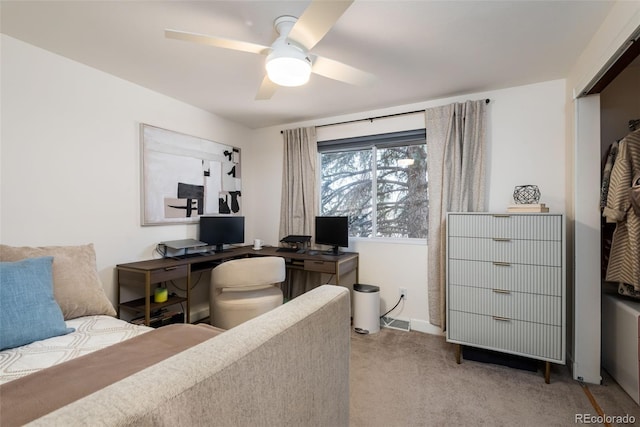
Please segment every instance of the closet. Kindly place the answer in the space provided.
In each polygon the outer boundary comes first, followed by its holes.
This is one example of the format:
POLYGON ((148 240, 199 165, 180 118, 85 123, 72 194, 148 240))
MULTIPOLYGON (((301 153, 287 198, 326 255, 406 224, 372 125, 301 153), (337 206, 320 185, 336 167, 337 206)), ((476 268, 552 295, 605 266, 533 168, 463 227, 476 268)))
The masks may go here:
MULTIPOLYGON (((618 224, 609 222, 603 216, 602 223, 602 254, 601 271, 603 295, 602 300, 602 334, 601 359, 603 367, 638 404, 640 403, 640 294, 636 300, 629 297, 621 296, 620 293, 627 293, 634 288, 614 282, 606 282, 607 271, 616 267, 609 264, 609 256, 612 252, 612 247, 621 241, 616 233, 616 242, 613 237, 618 224)), ((601 198, 607 199, 607 184, 606 177, 610 171, 610 167, 615 167, 615 160, 611 163, 611 151, 618 148, 617 142, 629 136, 636 129, 640 129, 640 57, 636 54, 635 58, 600 90, 601 144, 601 153, 604 191, 601 198)), ((640 257, 640 253, 627 250, 625 256, 640 257)), ((638 139, 630 144, 640 144, 638 139)), ((617 277, 609 271, 610 276, 617 277)), ((631 279, 639 281, 640 277, 631 279)), ((629 266, 627 258, 625 265, 629 266)), ((612 187, 608 191, 615 191, 612 187)))

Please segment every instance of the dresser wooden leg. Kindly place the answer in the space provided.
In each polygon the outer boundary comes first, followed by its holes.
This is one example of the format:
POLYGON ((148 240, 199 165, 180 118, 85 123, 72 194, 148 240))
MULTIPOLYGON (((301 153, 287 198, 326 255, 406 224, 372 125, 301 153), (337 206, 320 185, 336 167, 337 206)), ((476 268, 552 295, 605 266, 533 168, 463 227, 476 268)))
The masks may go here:
POLYGON ((545 361, 545 383, 548 384, 550 383, 550 377, 551 363, 547 361, 546 363, 545 361))
POLYGON ((459 364, 461 363, 461 346, 460 344, 456 344, 455 347, 455 351, 456 363, 459 364))

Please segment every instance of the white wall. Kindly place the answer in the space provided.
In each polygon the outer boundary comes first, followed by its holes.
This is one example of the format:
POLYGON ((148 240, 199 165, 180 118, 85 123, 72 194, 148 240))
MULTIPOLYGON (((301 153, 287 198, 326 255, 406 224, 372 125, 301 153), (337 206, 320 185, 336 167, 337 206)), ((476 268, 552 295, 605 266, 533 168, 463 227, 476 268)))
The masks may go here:
MULTIPOLYGON (((566 193, 564 184, 565 168, 564 140, 565 136, 565 80, 556 80, 537 84, 448 98, 308 122, 293 123, 285 126, 259 129, 254 133, 252 149, 260 163, 251 166, 259 169, 260 180, 250 182, 252 192, 260 196, 247 201, 252 209, 260 210, 260 224, 254 224, 256 235, 272 245, 277 243, 281 188, 282 144, 281 129, 305 126, 313 126, 416 110, 471 99, 489 98, 488 117, 488 206, 491 211, 505 211, 507 205, 511 203, 514 186, 522 184, 536 184, 541 188, 542 200, 555 212, 564 213, 566 193)), ((382 310, 393 307, 397 299, 400 286, 408 289, 408 297, 405 305, 392 313, 393 317, 411 321, 412 329, 428 332, 439 333, 438 329, 428 323, 426 246, 406 243, 380 243, 357 239, 350 249, 358 251, 361 256, 360 282, 381 286, 382 310)), ((395 120, 366 121, 346 126, 324 127, 318 129, 318 139, 327 139, 420 127, 424 127, 424 116, 417 114, 395 120)))
MULTIPOLYGON (((197 225, 140 226, 140 164, 139 123, 146 123, 243 148, 243 157, 250 160, 251 152, 245 149, 250 133, 247 129, 188 105, 6 36, 2 34, 1 117, 1 242, 10 245, 38 246, 95 243, 99 273, 109 297, 115 299, 114 266, 119 263, 151 258, 157 242, 197 236, 197 225)), ((193 309, 208 311, 208 281, 196 287, 196 297, 203 303, 193 309)))

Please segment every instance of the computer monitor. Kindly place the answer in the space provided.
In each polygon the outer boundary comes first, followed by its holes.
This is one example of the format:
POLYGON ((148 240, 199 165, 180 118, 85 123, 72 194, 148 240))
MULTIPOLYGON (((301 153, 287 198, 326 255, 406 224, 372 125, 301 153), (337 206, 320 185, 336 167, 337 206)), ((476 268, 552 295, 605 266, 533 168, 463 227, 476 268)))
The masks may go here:
POLYGON ((223 252, 225 244, 237 244, 244 243, 244 216, 201 216, 200 221, 199 240, 206 243, 208 245, 215 246, 215 252, 223 252))
POLYGON ((318 244, 328 245, 333 247, 331 253, 335 255, 340 255, 339 247, 348 247, 348 216, 319 216, 315 218, 315 243, 318 244))

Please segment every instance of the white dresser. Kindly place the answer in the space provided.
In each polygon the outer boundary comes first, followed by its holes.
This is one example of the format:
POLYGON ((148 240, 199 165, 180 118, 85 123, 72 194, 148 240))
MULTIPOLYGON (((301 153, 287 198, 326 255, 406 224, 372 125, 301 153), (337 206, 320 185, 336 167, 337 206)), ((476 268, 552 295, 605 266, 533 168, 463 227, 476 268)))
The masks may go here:
POLYGON ((566 348, 566 301, 565 220, 563 215, 544 213, 517 214, 477 213, 448 213, 447 218, 447 341, 457 344, 456 358, 460 364, 460 345, 467 345, 546 361, 545 380, 549 384, 550 362, 564 364, 566 348))

